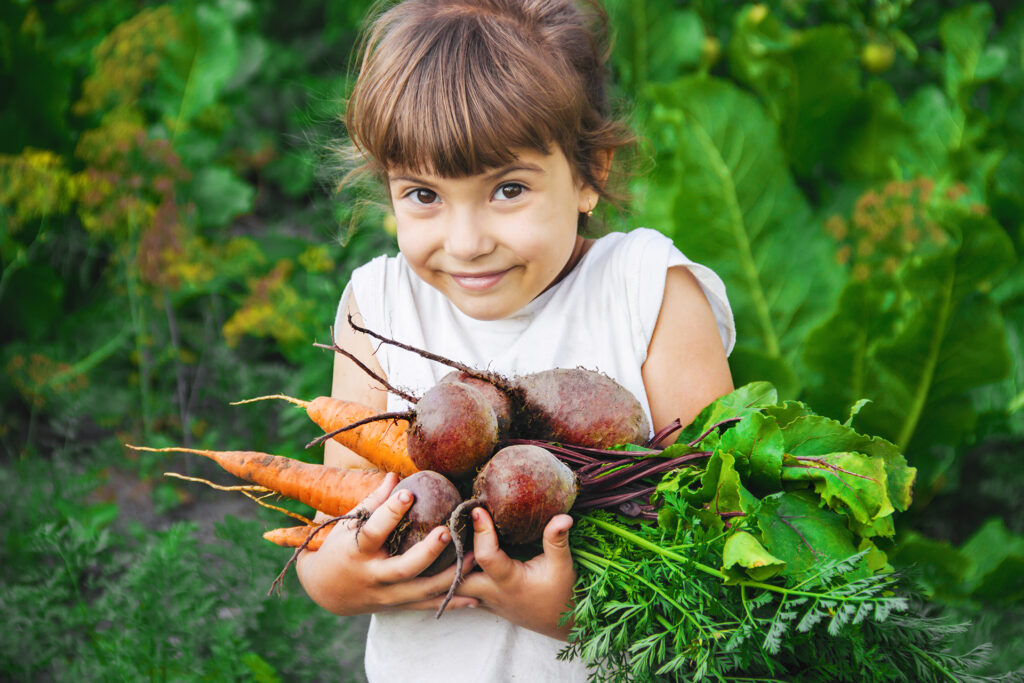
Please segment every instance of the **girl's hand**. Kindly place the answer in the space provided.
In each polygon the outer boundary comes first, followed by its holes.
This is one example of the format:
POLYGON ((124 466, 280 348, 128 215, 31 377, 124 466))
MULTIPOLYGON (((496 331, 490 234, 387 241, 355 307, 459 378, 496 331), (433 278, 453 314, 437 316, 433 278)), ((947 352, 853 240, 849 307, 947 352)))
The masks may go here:
POLYGON ((556 515, 545 528, 543 535, 543 553, 525 562, 514 560, 500 549, 493 521, 485 509, 478 507, 471 512, 474 526, 474 555, 476 563, 482 571, 468 574, 455 595, 478 599, 480 608, 487 609, 520 626, 562 640, 566 640, 571 624, 558 625, 562 614, 568 610, 572 601, 576 577, 568 542, 568 533, 573 521, 569 515, 556 515))
MULTIPOLYGON (((317 604, 333 613, 344 616, 393 609, 437 610, 454 578, 454 567, 433 576, 421 578, 417 575, 430 565, 450 541, 450 533, 443 527, 438 527, 425 539, 401 555, 391 557, 385 546, 388 537, 413 503, 412 493, 404 490, 390 495, 398 480, 397 475, 389 474, 381 485, 357 507, 371 513, 358 533, 355 520, 338 522, 318 552, 304 551, 298 559, 297 572, 304 589, 317 604)), ((470 597, 455 597, 446 609, 456 609, 476 605, 477 599, 470 597)))

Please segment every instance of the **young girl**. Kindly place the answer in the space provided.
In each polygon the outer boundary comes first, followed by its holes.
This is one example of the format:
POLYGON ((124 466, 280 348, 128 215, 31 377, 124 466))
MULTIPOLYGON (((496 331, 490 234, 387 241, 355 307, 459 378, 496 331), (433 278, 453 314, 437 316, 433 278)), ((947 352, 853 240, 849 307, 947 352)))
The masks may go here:
MULTIPOLYGON (((350 328, 348 314, 382 335, 506 376, 577 365, 602 371, 635 393, 656 431, 678 417, 686 424, 709 402, 733 388, 726 358, 734 340, 733 322, 723 284, 713 272, 686 259, 664 235, 645 228, 588 240, 580 234, 599 199, 608 198, 607 181, 615 151, 632 142, 627 128, 609 116, 604 81, 605 15, 599 6, 564 0, 406 0, 378 16, 370 28, 359 75, 345 114, 348 133, 366 168, 385 183, 395 215, 400 256, 377 258, 355 271, 342 297, 334 327, 337 343, 393 384, 420 396, 450 369, 389 345, 381 346, 350 328)), ((401 556, 389 557, 383 542, 413 501, 406 491, 389 495, 398 478, 392 476, 360 506, 373 513, 357 537, 353 526, 337 525, 319 552, 302 554, 298 567, 302 586, 319 605, 339 615, 373 613, 364 660, 369 681, 583 681, 587 675, 583 662, 557 660, 570 628, 559 620, 571 603, 575 576, 568 541, 571 516, 557 515, 545 528, 541 553, 525 562, 505 554, 485 509, 473 510, 474 550, 467 558, 468 574, 440 620, 433 615, 454 577, 454 568, 431 577, 418 577, 451 540, 443 527, 401 556)), ((337 356, 332 395, 389 411, 404 407, 347 358, 337 356)), ((355 467, 366 462, 329 440, 325 462, 355 467)))

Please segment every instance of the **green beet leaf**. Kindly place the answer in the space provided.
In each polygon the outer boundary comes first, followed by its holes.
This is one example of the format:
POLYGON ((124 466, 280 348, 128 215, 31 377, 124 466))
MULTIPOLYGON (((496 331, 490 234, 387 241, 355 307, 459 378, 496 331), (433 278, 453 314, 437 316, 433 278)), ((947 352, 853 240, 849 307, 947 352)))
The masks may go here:
MULTIPOLYGON (((717 399, 704 408, 691 423, 680 432, 676 442, 685 444, 695 441, 715 425, 726 420, 738 420, 746 415, 754 413, 766 406, 774 405, 777 401, 777 393, 773 385, 768 382, 758 381, 744 385, 717 399)), ((717 442, 717 438, 710 434, 698 445, 711 450, 717 442)))
POLYGON ((834 510, 846 513, 862 524, 869 524, 876 519, 890 515, 895 511, 887 496, 887 483, 884 461, 858 453, 839 452, 816 456, 785 456, 782 478, 785 482, 811 482, 815 491, 828 506, 834 510))
POLYGON ((783 574, 789 576, 802 574, 818 562, 830 560, 843 560, 857 553, 853 535, 848 529, 844 516, 820 507, 814 494, 805 490, 788 492, 773 494, 762 499, 752 515, 754 521, 761 534, 761 542, 768 552, 787 564, 783 574))
POLYGON ((745 531, 739 530, 731 534, 725 542, 723 552, 723 571, 728 572, 735 567, 741 568, 745 574, 756 581, 764 581, 778 575, 785 569, 786 563, 768 552, 760 542, 751 534, 745 531))
POLYGON ((736 457, 731 451, 717 450, 708 461, 706 469, 701 479, 701 486, 697 491, 683 490, 683 496, 694 508, 704 508, 718 515, 734 513, 745 513, 755 505, 757 499, 746 489, 736 468, 736 457))
POLYGON ((736 455, 736 466, 744 481, 754 490, 766 493, 778 491, 781 486, 782 466, 785 447, 782 432, 775 420, 760 413, 755 413, 746 417, 722 435, 721 448, 731 451, 736 455))
POLYGON ((838 452, 853 452, 865 455, 882 461, 886 477, 886 493, 890 503, 896 510, 905 511, 911 503, 913 485, 916 477, 916 468, 909 467, 902 453, 890 442, 881 438, 862 435, 850 427, 830 418, 812 414, 806 414, 787 423, 783 429, 786 453, 796 456, 815 456, 838 452))

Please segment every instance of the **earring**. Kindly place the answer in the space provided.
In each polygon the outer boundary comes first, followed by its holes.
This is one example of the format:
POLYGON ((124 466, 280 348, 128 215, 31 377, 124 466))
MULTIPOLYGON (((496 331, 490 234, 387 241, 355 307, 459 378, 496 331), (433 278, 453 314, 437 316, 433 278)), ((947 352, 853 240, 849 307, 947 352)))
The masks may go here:
POLYGON ((592 217, 593 215, 593 209, 589 209, 586 213, 586 214, 588 217, 592 217))

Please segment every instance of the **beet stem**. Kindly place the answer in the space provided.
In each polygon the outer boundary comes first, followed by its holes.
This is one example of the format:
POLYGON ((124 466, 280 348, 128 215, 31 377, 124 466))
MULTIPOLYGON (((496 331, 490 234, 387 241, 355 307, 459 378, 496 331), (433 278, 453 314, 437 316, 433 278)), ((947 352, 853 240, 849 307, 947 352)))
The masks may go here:
POLYGON ((305 449, 319 444, 329 439, 342 432, 347 431, 371 422, 385 420, 400 420, 411 421, 415 416, 414 410, 397 412, 384 413, 362 419, 322 435, 306 444, 305 449))
POLYGON ((415 353, 422 357, 448 366, 465 373, 472 377, 489 383, 506 392, 514 390, 512 386, 502 377, 494 373, 479 371, 464 364, 407 344, 390 339, 380 334, 355 323, 350 313, 347 320, 354 330, 368 335, 383 343, 391 345, 401 349, 415 353))
POLYGON ((694 440, 687 445, 696 446, 713 431, 725 425, 730 425, 739 422, 742 418, 737 417, 733 418, 727 418, 712 425, 694 440))
POLYGON ((379 375, 367 366, 350 352, 344 349, 337 344, 335 340, 333 325, 330 329, 332 344, 331 346, 318 343, 313 343, 313 347, 336 351, 352 361, 367 374, 381 384, 389 391, 409 402, 414 404, 419 400, 408 393, 397 388, 392 385, 383 377, 379 375))
POLYGON ((445 597, 436 614, 436 618, 440 618, 449 603, 453 597, 458 585, 463 579, 464 552, 458 522, 465 508, 482 504, 480 499, 472 498, 461 503, 452 511, 448 524, 449 530, 456 554, 456 572, 452 583, 445 597))
POLYGON ((670 434, 682 428, 681 420, 677 418, 660 430, 647 442, 646 446, 652 447, 659 443, 670 434))

